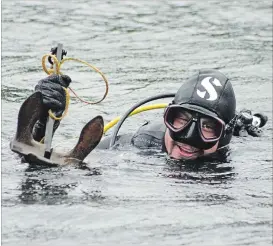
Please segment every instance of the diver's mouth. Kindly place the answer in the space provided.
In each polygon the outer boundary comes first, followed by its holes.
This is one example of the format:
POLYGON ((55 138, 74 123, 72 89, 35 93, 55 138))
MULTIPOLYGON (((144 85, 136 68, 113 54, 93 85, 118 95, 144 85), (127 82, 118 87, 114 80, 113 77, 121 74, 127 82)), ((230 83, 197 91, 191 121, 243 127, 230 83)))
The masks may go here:
POLYGON ((182 154, 184 155, 191 156, 200 152, 200 149, 194 147, 189 145, 177 142, 176 143, 176 144, 179 148, 182 154))

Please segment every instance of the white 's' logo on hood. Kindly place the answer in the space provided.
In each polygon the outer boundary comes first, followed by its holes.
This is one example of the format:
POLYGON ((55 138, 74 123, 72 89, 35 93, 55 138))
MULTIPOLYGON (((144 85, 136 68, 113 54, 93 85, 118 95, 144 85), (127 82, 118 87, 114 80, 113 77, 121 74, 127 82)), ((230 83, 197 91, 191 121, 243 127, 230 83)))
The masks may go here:
POLYGON ((205 88, 205 91, 199 91, 201 90, 197 89, 197 95, 202 98, 205 98, 206 93, 209 93, 209 98, 208 98, 205 100, 213 101, 217 99, 218 97, 218 95, 213 85, 212 84, 213 84, 218 87, 222 86, 219 80, 215 78, 213 79, 212 83, 209 80, 213 77, 206 77, 201 81, 201 85, 205 88))

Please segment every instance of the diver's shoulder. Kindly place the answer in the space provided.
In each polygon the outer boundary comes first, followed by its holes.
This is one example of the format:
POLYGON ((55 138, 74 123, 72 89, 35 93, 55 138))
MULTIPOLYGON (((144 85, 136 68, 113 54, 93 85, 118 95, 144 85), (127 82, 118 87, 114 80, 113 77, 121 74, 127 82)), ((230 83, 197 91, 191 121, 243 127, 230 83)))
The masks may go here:
POLYGON ((152 123, 148 121, 143 124, 133 136, 132 140, 132 144, 137 147, 140 148, 158 148, 162 149, 163 142, 163 138, 165 133, 166 128, 163 122, 154 122, 152 123))

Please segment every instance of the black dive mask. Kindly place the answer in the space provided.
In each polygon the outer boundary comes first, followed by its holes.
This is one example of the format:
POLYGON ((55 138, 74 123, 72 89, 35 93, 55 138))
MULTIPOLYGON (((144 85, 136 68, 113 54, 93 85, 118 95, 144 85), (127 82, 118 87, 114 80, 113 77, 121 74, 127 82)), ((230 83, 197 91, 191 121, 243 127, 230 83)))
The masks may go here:
POLYGON ((187 109, 181 105, 171 105, 166 108, 164 115, 165 124, 169 130, 171 138, 175 141, 184 143, 192 146, 196 148, 205 150, 213 147, 221 137, 224 131, 225 127, 225 122, 212 113, 209 115, 199 112, 187 109))

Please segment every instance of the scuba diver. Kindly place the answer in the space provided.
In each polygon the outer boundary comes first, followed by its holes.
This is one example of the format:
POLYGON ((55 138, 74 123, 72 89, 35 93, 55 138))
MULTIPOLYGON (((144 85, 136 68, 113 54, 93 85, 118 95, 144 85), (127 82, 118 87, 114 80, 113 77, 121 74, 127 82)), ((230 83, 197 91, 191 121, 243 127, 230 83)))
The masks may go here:
MULTIPOLYGON (((96 148, 103 149, 107 149, 113 146, 130 144, 141 149, 156 149, 167 153, 170 158, 177 160, 193 160, 207 156, 211 156, 216 153, 226 153, 229 144, 233 135, 238 136, 261 136, 262 132, 261 128, 265 125, 268 120, 266 116, 260 113, 253 114, 248 110, 243 110, 236 113, 236 100, 232 85, 229 79, 223 74, 217 70, 213 69, 202 69, 184 82, 176 93, 171 103, 166 107, 161 121, 152 123, 148 122, 141 126, 136 133, 117 136, 114 140, 109 136, 104 137, 96 148)), ((39 81, 35 87, 35 91, 40 91, 43 97, 44 111, 44 116, 39 119, 36 123, 33 130, 33 137, 36 141, 40 141, 44 137, 49 108, 55 110, 57 117, 61 115, 65 108, 65 92, 62 87, 68 87, 71 82, 71 78, 66 75, 51 75, 39 81)), ((54 133, 61 122, 57 121, 54 124, 54 133)))

